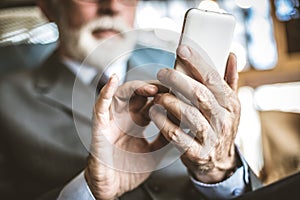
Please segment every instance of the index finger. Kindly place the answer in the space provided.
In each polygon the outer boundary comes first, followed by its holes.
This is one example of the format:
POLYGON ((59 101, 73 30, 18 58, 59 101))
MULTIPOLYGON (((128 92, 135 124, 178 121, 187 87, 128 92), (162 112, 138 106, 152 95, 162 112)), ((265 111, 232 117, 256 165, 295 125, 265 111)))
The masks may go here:
POLYGON ((127 101, 128 100, 134 95, 138 95, 146 97, 154 96, 157 92, 158 90, 156 86, 152 84, 147 83, 143 81, 129 81, 120 86, 115 94, 117 98, 123 101, 127 101))

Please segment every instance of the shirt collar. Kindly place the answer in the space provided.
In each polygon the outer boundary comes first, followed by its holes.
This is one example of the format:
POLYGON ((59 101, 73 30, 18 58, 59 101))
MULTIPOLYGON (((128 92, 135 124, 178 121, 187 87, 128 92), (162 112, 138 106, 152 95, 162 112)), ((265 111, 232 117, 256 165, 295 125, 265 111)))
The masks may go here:
POLYGON ((78 62, 70 59, 68 58, 63 58, 62 62, 66 65, 68 69, 70 69, 71 72, 75 74, 76 77, 80 79, 83 83, 87 85, 91 84, 91 83, 94 78, 98 73, 98 70, 92 67, 85 66, 78 62))
MULTIPOLYGON (((99 76, 102 72, 93 67, 85 65, 83 65, 80 63, 71 59, 65 57, 62 61, 70 70, 70 71, 74 73, 76 77, 78 77, 84 84, 89 85, 91 84, 94 79, 99 73, 99 76)), ((119 77, 120 83, 124 82, 127 69, 127 62, 121 59, 120 61, 117 61, 111 65, 110 66, 109 68, 105 70, 104 75, 104 80, 108 80, 108 79, 111 75, 115 74, 119 77)))

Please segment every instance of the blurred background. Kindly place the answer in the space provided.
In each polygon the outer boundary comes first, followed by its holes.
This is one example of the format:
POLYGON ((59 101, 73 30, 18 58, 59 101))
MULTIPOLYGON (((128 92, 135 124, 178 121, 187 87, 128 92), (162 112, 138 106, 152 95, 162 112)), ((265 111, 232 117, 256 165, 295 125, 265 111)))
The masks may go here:
MULTIPOLYGON (((152 44, 157 40, 153 38, 159 38, 175 52, 178 42, 178 37, 165 36, 163 31, 157 31, 161 29, 168 30, 180 34, 185 12, 190 8, 195 7, 210 10, 216 10, 233 14, 237 21, 234 37, 231 49, 237 56, 239 75, 239 96, 242 106, 242 113, 240 126, 236 142, 247 160, 254 171, 266 185, 300 171, 300 64, 300 13, 299 0, 220 0, 216 1, 208 0, 141 0, 138 5, 136 25, 136 29, 145 29, 147 36, 156 36, 141 39, 141 42, 152 44)), ((41 12, 35 5, 35 0, 1 0, 0 5, 0 75, 5 75, 36 67, 57 47, 58 33, 56 25, 48 22, 41 12)))

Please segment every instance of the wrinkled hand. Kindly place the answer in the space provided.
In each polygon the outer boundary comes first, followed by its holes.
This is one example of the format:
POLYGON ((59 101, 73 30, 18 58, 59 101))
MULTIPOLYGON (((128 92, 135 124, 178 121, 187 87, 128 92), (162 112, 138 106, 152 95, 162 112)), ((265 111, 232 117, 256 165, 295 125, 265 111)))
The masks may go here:
POLYGON ((225 80, 194 50, 186 46, 179 46, 177 53, 181 63, 184 65, 185 69, 193 74, 192 78, 178 71, 171 69, 162 69, 158 74, 158 78, 160 82, 171 89, 172 93, 158 94, 154 100, 156 105, 150 109, 150 116, 167 140, 172 142, 183 152, 181 159, 194 177, 199 180, 206 183, 214 183, 219 182, 227 178, 234 170, 237 164, 235 156, 234 141, 236 134, 240 116, 240 104, 236 94, 238 77, 236 69, 236 57, 231 53, 227 62, 227 67, 225 76, 225 80), (172 115, 175 120, 164 115, 164 110, 167 110, 168 116, 172 115), (184 132, 183 128, 188 128, 190 131, 188 135, 184 132), (180 121, 180 126, 177 121, 180 121))
POLYGON ((148 116, 149 107, 152 103, 146 99, 157 94, 157 87, 141 81, 136 81, 128 82, 118 88, 118 79, 114 74, 102 90, 94 108, 93 131, 91 149, 90 155, 88 159, 88 165, 85 171, 85 177, 92 192, 96 199, 113 199, 135 188, 140 184, 148 177, 158 161, 150 156, 145 156, 141 153, 146 153, 154 151, 161 146, 160 144, 164 138, 159 136, 157 140, 150 144, 143 137, 143 131, 150 120, 148 116))

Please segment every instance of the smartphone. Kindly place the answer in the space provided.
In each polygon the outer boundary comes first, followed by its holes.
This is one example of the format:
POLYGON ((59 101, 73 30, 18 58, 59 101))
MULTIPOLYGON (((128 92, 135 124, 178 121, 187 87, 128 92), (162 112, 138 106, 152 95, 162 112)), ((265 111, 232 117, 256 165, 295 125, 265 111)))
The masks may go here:
MULTIPOLYGON (((187 11, 185 15, 182 31, 180 39, 179 44, 185 44, 197 50, 198 52, 205 61, 217 70, 222 77, 224 77, 226 66, 227 61, 233 37, 235 25, 236 24, 234 16, 230 14, 192 8, 187 11)), ((193 76, 190 72, 185 69, 178 59, 176 59, 175 66, 174 68, 190 76, 193 76)))

